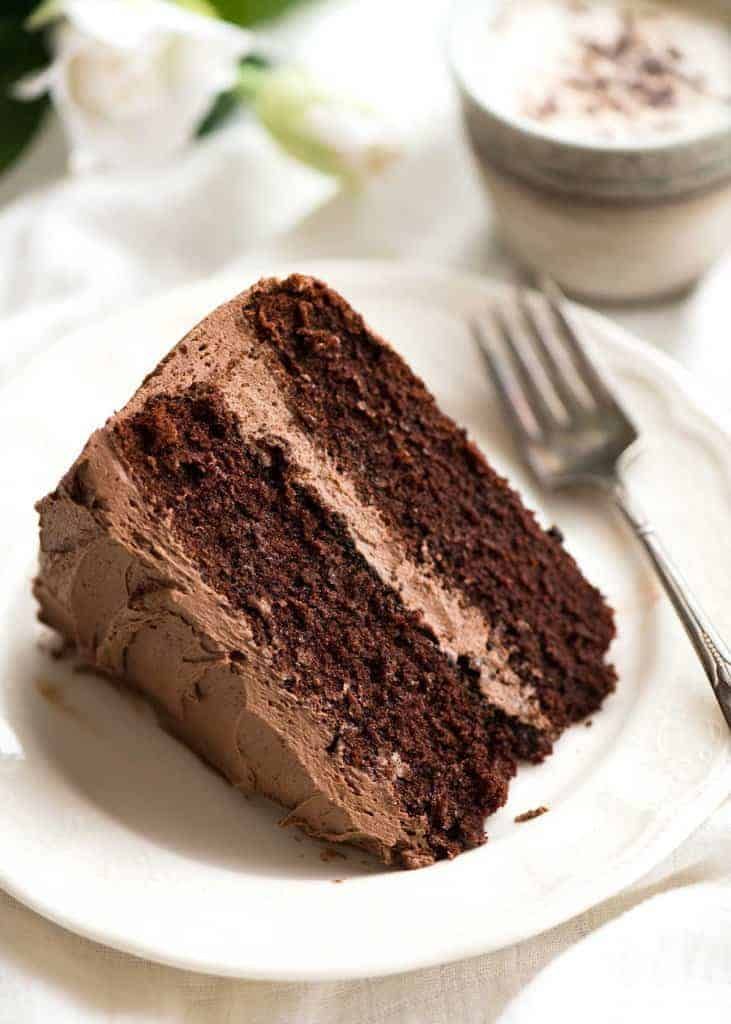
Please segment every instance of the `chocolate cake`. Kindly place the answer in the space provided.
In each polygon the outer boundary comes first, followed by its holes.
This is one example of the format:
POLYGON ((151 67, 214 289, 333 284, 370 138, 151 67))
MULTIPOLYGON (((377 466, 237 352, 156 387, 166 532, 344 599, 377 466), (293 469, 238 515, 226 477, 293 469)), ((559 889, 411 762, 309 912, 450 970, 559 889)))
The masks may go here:
POLYGON ((612 613, 597 590, 586 582, 555 529, 546 532, 399 357, 338 294, 310 277, 262 281, 210 314, 165 357, 126 406, 93 435, 56 490, 41 501, 41 568, 35 586, 43 620, 74 644, 84 662, 147 694, 167 726, 241 790, 261 792, 288 808, 284 824, 297 824, 316 837, 357 844, 397 867, 421 867, 483 843, 485 818, 502 805, 519 759, 542 760, 563 729, 598 708, 616 680, 604 657, 614 632, 612 613))

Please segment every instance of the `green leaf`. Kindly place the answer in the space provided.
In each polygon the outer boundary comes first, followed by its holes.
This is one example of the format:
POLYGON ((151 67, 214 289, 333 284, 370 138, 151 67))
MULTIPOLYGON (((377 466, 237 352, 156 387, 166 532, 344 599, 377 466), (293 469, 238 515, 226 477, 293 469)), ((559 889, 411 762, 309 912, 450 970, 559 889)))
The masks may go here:
POLYGON ((3 9, 3 18, 8 17, 15 17, 23 19, 29 16, 38 5, 39 0, 4 0, 2 5, 3 9))
MULTIPOLYGON (((37 130, 48 104, 47 96, 33 101, 21 101, 14 98, 11 91, 16 82, 26 74, 42 67, 48 63, 48 56, 42 37, 24 31, 22 18, 3 15, 0 19, 0 173, 16 160, 37 130)), ((19 2, 12 5, 14 9, 24 7, 19 2)))
POLYGON ((269 66, 269 62, 266 58, 253 54, 243 58, 240 62, 240 82, 232 89, 219 94, 216 98, 211 108, 199 125, 196 132, 196 137, 202 137, 209 134, 224 124, 243 102, 254 99, 241 88, 241 81, 249 74, 254 74, 261 71, 269 66))
POLYGON ((227 91, 218 95, 208 113, 200 123, 196 132, 196 137, 202 137, 208 135, 222 125, 233 113, 239 106, 238 97, 234 91, 227 91))
POLYGON ((222 18, 237 24, 247 26, 260 22, 270 20, 278 17, 300 4, 304 0, 211 0, 222 18))

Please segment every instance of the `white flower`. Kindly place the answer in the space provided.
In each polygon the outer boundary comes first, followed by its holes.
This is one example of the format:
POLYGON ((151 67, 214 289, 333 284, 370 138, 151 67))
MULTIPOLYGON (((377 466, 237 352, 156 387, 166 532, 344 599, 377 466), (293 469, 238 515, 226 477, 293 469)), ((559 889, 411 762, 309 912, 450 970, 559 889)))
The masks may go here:
POLYGON ((394 133, 382 116, 366 106, 324 89, 304 71, 296 68, 284 67, 271 69, 242 68, 239 89, 253 99, 254 109, 261 122, 279 144, 294 157, 324 172, 354 183, 379 172, 394 160, 399 152, 394 133))
POLYGON ((251 34, 226 22, 176 6, 166 0, 53 0, 40 9, 40 20, 63 19, 53 28, 52 45, 54 58, 51 65, 41 73, 18 84, 18 93, 27 99, 48 90, 66 129, 70 144, 70 167, 76 171, 109 168, 149 166, 163 161, 181 150, 189 141, 217 95, 236 84, 239 59, 251 50, 251 34))

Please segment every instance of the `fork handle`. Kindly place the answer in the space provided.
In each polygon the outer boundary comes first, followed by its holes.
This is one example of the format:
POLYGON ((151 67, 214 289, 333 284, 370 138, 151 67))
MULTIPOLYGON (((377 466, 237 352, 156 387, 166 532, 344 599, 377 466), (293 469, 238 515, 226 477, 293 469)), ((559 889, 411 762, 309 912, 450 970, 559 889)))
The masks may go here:
POLYGON ((623 483, 618 481, 613 488, 612 495, 618 507, 645 549, 696 651, 727 722, 731 728, 731 652, 721 639, 697 601, 647 518, 629 495, 623 483))

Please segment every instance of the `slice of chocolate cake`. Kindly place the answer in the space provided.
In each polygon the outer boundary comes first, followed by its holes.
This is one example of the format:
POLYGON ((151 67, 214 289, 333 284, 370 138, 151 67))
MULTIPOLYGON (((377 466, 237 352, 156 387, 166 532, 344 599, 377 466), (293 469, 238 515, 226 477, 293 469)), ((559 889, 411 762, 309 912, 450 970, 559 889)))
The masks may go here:
POLYGON ((420 867, 484 842, 484 818, 501 806, 518 759, 541 759, 564 727, 598 708, 616 680, 604 657, 614 632, 611 612, 596 589, 586 582, 555 531, 545 532, 392 349, 374 334, 340 296, 315 279, 265 280, 212 313, 168 354, 122 411, 94 434, 56 490, 41 501, 41 562, 35 588, 43 619, 74 643, 85 662, 145 692, 173 732, 242 790, 262 792, 290 809, 284 820, 327 840, 356 843, 399 867, 420 867))

